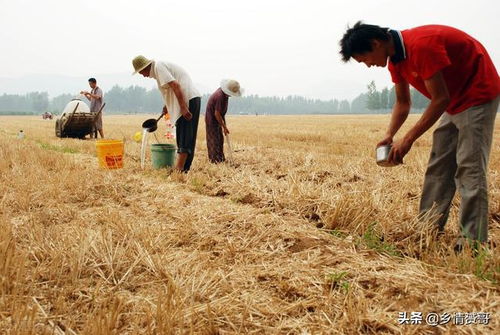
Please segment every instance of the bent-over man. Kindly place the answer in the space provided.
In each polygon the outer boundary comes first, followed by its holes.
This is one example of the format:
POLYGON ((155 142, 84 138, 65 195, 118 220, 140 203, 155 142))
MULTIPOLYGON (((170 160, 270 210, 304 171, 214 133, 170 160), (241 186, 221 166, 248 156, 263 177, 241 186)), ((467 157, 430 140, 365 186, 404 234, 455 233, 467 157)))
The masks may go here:
POLYGON ((189 172, 193 161, 196 143, 197 132, 201 103, 201 97, 187 72, 181 67, 173 63, 148 59, 141 55, 134 58, 132 62, 135 71, 133 74, 139 73, 145 77, 155 79, 164 101, 163 114, 169 113, 171 121, 176 127, 177 155, 176 169, 183 172, 189 172))
POLYGON ((461 196, 460 215, 461 232, 454 250, 460 252, 467 240, 487 242, 488 218, 487 168, 492 141, 494 123, 499 103, 500 81, 497 71, 487 51, 481 43, 464 32, 452 27, 440 25, 427 25, 401 31, 358 22, 345 33, 340 43, 343 60, 347 62, 352 58, 369 66, 388 67, 395 86, 396 99, 387 133, 377 145, 392 144, 389 160, 394 163, 401 163, 415 141, 441 118, 438 126, 433 134, 432 148, 424 182, 420 205, 420 214, 439 214, 438 229, 443 230, 449 214, 451 203, 457 188, 461 196), (420 118, 407 133, 394 142, 394 137, 407 118, 411 104, 409 84, 430 99, 430 103, 420 118))

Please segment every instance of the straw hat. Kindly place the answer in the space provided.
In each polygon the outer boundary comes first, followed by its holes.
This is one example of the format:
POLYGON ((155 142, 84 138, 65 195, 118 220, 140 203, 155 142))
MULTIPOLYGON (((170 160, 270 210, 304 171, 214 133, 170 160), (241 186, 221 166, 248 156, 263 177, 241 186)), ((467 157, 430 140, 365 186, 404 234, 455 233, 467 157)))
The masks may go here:
POLYGON ((228 79, 223 79, 220 84, 220 86, 223 92, 228 95, 234 97, 240 97, 243 93, 243 89, 241 89, 240 85, 236 80, 228 79))
POLYGON ((135 70, 132 74, 133 75, 141 71, 146 68, 146 67, 152 63, 152 61, 141 55, 138 55, 140 56, 136 56, 132 61, 132 64, 135 70))

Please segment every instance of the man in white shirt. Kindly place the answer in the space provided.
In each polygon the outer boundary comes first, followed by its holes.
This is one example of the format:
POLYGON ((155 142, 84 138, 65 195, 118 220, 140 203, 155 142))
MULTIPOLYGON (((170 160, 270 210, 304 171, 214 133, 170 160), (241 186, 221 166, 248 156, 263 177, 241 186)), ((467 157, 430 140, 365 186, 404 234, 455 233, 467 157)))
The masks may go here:
POLYGON ((139 73, 144 76, 155 79, 164 101, 163 114, 169 113, 171 121, 176 125, 177 155, 176 169, 183 172, 188 172, 191 166, 194 156, 201 101, 201 97, 187 72, 182 68, 176 64, 160 61, 150 60, 141 55, 134 58, 132 62, 135 71, 133 74, 139 73))

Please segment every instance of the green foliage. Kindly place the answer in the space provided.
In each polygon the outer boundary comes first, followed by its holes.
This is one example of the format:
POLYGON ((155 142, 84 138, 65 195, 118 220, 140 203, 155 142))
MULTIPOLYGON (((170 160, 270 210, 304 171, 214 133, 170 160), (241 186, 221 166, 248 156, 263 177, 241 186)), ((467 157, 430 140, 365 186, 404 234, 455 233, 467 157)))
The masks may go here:
POLYGON ((31 92, 33 93, 28 93, 27 97, 29 101, 31 101, 33 111, 38 111, 43 112, 47 111, 48 105, 49 107, 49 102, 48 93, 46 92, 31 92))
POLYGON ((69 101, 74 98, 74 96, 70 94, 62 94, 60 95, 55 97, 51 99, 48 109, 52 112, 58 114, 60 114, 69 101))
POLYGON ((375 82, 372 80, 367 86, 368 91, 367 94, 367 108, 370 110, 379 110, 383 107, 381 107, 380 94, 377 90, 375 82))
POLYGON ((333 272, 327 275, 326 277, 326 281, 331 290, 341 290, 345 292, 346 294, 349 290, 349 286, 350 288, 349 281, 345 279, 348 276, 348 272, 344 271, 339 271, 341 272, 333 272))
MULTIPOLYGON (((299 96, 277 97, 261 97, 257 95, 252 95, 239 98, 229 99, 229 107, 228 112, 231 114, 257 115, 262 114, 294 115, 295 114, 350 114, 350 103, 346 100, 338 101, 337 99, 329 100, 310 99, 299 96)), ((202 96, 202 111, 205 110, 209 95, 202 96)))
POLYGON ((24 115, 22 114, 16 114, 20 112, 32 114, 45 112, 48 108, 49 104, 48 93, 46 92, 33 92, 23 95, 4 94, 0 96, 0 111, 3 115, 7 113, 5 112, 16 113, 15 115, 24 115))
POLYGON ((33 115, 37 113, 30 111, 0 111, 0 115, 33 115))
POLYGON ((40 146, 42 149, 47 150, 65 153, 69 153, 74 154, 79 152, 79 151, 73 148, 68 147, 64 146, 59 146, 44 142, 38 141, 37 142, 40 146))
POLYGON ((382 90, 380 93, 380 105, 382 109, 388 109, 392 107, 393 106, 389 106, 389 89, 386 87, 382 89, 382 90))
POLYGON ((354 99, 353 100, 351 104, 351 114, 365 114, 373 112, 369 110, 368 110, 366 106, 367 104, 367 95, 366 93, 362 93, 354 99))
MULTIPOLYGON (((368 92, 360 94, 350 102, 346 100, 332 99, 328 100, 310 99, 302 96, 272 97, 263 97, 256 95, 252 95, 229 99, 229 114, 246 115, 272 114, 277 115, 320 114, 362 114, 385 113, 389 112, 393 105, 395 100, 394 88, 384 88, 378 92, 375 82, 371 81, 367 86, 368 92)), ((161 112, 163 105, 163 100, 158 90, 154 88, 148 90, 139 86, 132 86, 125 88, 115 85, 108 91, 103 93, 106 104, 105 113, 135 114, 142 113, 151 113, 156 114, 161 112)), ((62 94, 51 99, 46 92, 32 92, 24 95, 12 95, 4 94, 0 96, 0 114, 16 114, 20 113, 35 114, 50 111, 57 114, 61 113, 66 105, 75 96, 70 94, 62 94)), ((411 90, 412 110, 425 108, 429 100, 412 88, 411 90)), ((209 96, 208 93, 202 97, 201 113, 204 113, 209 96)))
POLYGON ((492 282, 493 284, 498 285, 498 276, 500 272, 500 267, 494 263, 494 260, 490 250, 486 247, 482 246, 478 243, 472 242, 470 248, 465 249, 460 256, 459 265, 459 271, 462 273, 468 273, 472 272, 476 277, 482 280, 492 282), (469 254, 470 251, 473 255, 469 254))
POLYGON ((489 253, 486 248, 480 248, 475 258, 474 265, 474 272, 475 276, 483 280, 494 282, 496 284, 495 274, 499 269, 494 270, 490 268, 492 257, 489 253))
POLYGON ((348 234, 342 231, 335 229, 331 230, 330 233, 331 235, 336 237, 338 238, 342 238, 342 239, 347 237, 348 235, 348 234))
POLYGON ((340 102, 339 109, 339 114, 350 114, 351 111, 349 102, 347 100, 343 100, 340 102))
MULTIPOLYGON (((367 86, 366 101, 366 108, 373 113, 374 112, 390 112, 396 100, 395 89, 393 85, 390 89, 386 87, 379 91, 377 89, 375 82, 371 81, 367 86)), ((414 88, 410 88, 410 94, 412 105, 412 111, 425 109, 429 103, 429 99, 427 98, 414 88)))
POLYGON ((369 248, 381 253, 384 253, 389 255, 401 257, 401 253, 397 249, 395 246, 389 243, 385 242, 383 236, 381 236, 376 232, 375 227, 377 224, 375 221, 368 226, 366 231, 362 236, 362 242, 369 248))
POLYGON ((395 90, 395 86, 394 85, 389 89, 388 96, 388 101, 387 108, 391 110, 395 102, 396 98, 395 90))
POLYGON ((410 90, 412 105, 412 107, 418 109, 422 109, 426 108, 429 103, 429 99, 413 88, 410 90))

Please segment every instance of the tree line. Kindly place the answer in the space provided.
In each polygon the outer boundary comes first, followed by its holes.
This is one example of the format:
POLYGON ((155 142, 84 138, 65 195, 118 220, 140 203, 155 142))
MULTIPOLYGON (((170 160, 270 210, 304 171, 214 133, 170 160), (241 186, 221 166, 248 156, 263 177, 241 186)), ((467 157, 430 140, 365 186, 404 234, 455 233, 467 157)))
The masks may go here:
MULTIPOLYGON (((375 111, 386 111, 391 109, 395 102, 396 95, 395 92, 395 88, 393 85, 390 89, 386 87, 379 91, 377 89, 375 82, 371 81, 367 86, 366 101, 366 106, 368 110, 375 111)), ((410 93, 412 105, 412 109, 420 110, 425 109, 429 102, 429 99, 413 88, 411 88, 410 93)))
MULTIPOLYGON (((275 97, 262 97, 258 95, 250 95, 230 100, 229 114, 274 114, 278 115, 291 114, 367 114, 388 113, 394 104, 395 96, 394 87, 390 88, 386 87, 379 91, 376 86, 374 80, 367 85, 367 91, 360 94, 351 101, 334 99, 328 100, 312 99, 300 96, 275 97)), ((158 113, 162 110, 163 102, 160 93, 156 88, 148 90, 139 86, 132 86, 125 88, 115 85, 108 91, 104 93, 104 100, 106 104, 105 113, 112 114, 158 113)), ((39 114, 47 111, 57 114, 61 113, 66 105, 74 96, 70 94, 62 94, 50 99, 47 92, 32 92, 24 95, 18 95, 6 94, 0 95, 0 114, 39 114)), ((429 100, 412 88, 411 92, 413 108, 418 110, 425 108, 429 100)), ((209 95, 202 95, 202 112, 204 111, 209 95)), ((88 103, 86 98, 82 99, 88 103)))

